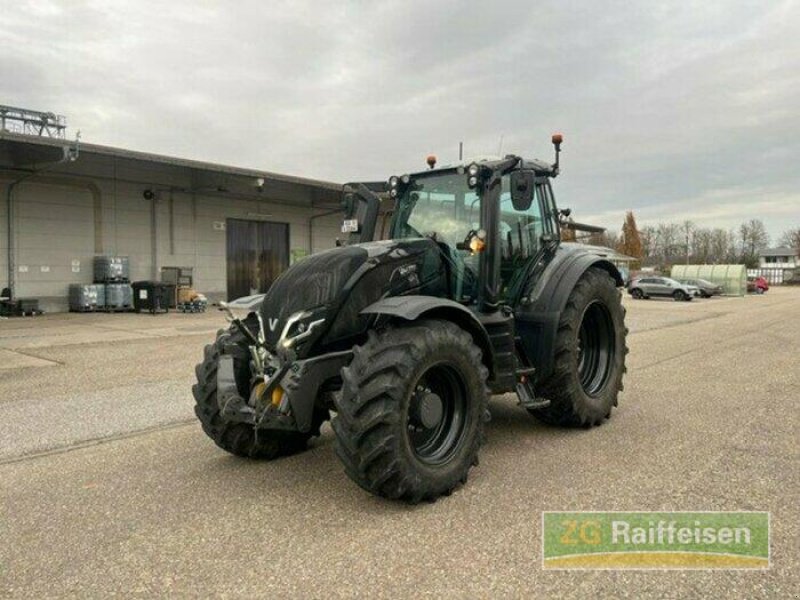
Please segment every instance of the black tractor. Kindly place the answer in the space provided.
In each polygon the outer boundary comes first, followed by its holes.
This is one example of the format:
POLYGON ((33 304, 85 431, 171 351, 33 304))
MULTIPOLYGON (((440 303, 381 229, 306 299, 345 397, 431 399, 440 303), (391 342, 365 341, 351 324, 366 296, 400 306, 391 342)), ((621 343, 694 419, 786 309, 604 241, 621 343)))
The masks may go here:
POLYGON ((345 240, 337 247, 302 259, 277 278, 266 294, 237 304, 253 309, 245 318, 229 310, 230 328, 220 332, 196 370, 196 413, 205 432, 222 448, 238 456, 268 459, 301 451, 331 414, 336 450, 347 474, 360 486, 375 495, 415 502, 450 494, 478 461, 491 394, 516 393, 520 406, 547 424, 589 428, 608 419, 621 391, 627 350, 620 273, 600 249, 560 242, 563 216, 555 202, 550 182, 559 172, 560 135, 554 135, 555 164, 511 155, 438 168, 430 156, 428 171, 392 177, 383 185, 348 184, 343 190, 345 240))

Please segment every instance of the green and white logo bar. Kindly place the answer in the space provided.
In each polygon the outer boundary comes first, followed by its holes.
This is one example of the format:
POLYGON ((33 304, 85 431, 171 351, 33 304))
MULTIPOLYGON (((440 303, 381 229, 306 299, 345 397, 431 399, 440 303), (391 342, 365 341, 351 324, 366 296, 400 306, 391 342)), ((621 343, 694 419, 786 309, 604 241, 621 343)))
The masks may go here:
POLYGON ((547 569, 768 569, 770 565, 770 529, 769 512, 543 512, 542 545, 543 566, 547 569))

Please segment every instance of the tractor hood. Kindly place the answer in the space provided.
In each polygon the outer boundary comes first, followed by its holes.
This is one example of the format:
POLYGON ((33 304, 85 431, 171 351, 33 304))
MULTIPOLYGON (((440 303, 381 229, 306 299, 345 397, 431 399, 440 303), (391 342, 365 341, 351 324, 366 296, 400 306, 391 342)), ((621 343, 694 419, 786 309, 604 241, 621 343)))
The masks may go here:
POLYGON ((331 342, 358 334, 362 327, 366 328, 367 317, 359 314, 362 309, 383 297, 424 291, 433 283, 438 283, 436 293, 442 293, 438 285, 445 285, 441 252, 433 240, 420 238, 415 239, 372 242, 336 248, 312 255, 296 263, 276 279, 264 297, 260 310, 269 349, 274 349, 291 317, 303 313, 309 314, 295 324, 302 327, 313 321, 324 319, 318 331, 324 332, 324 342, 331 342))

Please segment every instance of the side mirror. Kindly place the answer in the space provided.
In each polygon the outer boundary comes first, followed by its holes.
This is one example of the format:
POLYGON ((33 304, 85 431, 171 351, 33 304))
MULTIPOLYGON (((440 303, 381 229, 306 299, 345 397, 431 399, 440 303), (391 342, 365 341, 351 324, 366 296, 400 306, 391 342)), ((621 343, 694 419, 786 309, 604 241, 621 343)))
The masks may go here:
POLYGON ((517 211, 526 211, 531 207, 534 196, 534 175, 532 171, 516 171, 511 174, 510 179, 511 196, 513 208, 517 211))

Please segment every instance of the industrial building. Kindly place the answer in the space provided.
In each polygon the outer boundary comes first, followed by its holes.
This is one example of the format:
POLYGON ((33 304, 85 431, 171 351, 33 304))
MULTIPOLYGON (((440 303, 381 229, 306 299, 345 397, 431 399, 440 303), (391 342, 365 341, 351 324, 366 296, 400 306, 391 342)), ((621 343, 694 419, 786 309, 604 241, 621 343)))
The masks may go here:
POLYGON ((191 267, 194 287, 213 301, 265 291, 275 277, 299 257, 334 246, 341 221, 340 184, 268 172, 207 163, 71 141, 59 135, 49 136, 9 131, 7 127, 0 131, 0 187, 3 191, 0 214, 0 288, 10 287, 14 298, 38 298, 40 307, 48 312, 66 310, 69 284, 92 282, 92 261, 97 255, 129 256, 131 280, 160 280, 162 267, 191 267))

